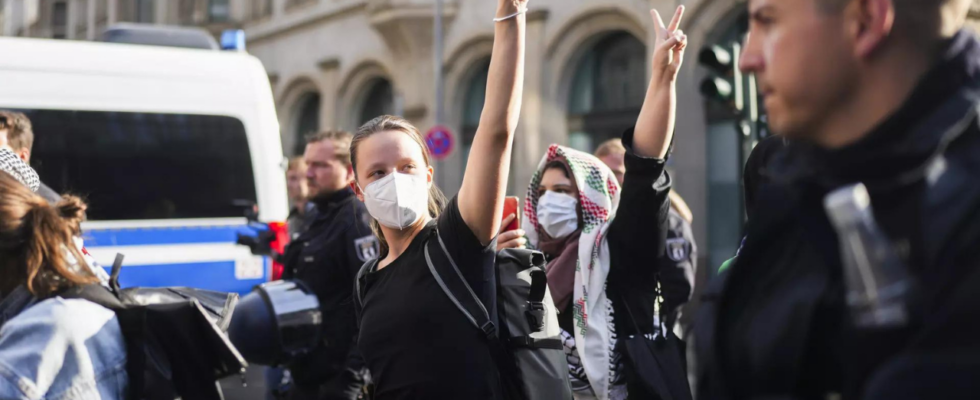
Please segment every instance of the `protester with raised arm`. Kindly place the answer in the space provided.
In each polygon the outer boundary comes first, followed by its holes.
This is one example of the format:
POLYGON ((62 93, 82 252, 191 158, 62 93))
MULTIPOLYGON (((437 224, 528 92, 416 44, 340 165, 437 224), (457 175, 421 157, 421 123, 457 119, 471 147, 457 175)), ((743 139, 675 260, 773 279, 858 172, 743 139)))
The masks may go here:
MULTIPOLYGON (((659 272, 668 262, 664 252, 669 204, 670 179, 665 171, 665 164, 672 138, 676 79, 687 38, 677 29, 684 9, 679 6, 669 26, 665 26, 656 11, 651 11, 657 31, 657 47, 654 54, 652 79, 644 106, 635 128, 626 132, 623 139, 626 169, 622 188, 615 172, 594 156, 558 145, 551 145, 530 183, 525 201, 523 227, 529 245, 546 254, 548 283, 559 317, 575 399, 649 399, 658 397, 630 376, 634 373, 621 363, 622 351, 616 342, 627 335, 653 334, 656 330, 653 318, 659 272), (636 319, 628 318, 627 304, 636 319)), ((522 239, 504 232, 506 239, 498 248, 520 247, 524 244, 522 239)))
POLYGON ((474 328, 443 292, 427 267, 423 243, 437 235, 475 293, 488 305, 494 304, 494 274, 495 240, 500 224, 514 136, 520 110, 523 77, 526 0, 500 0, 494 20, 495 36, 484 109, 472 146, 482 151, 470 153, 460 192, 443 209, 444 199, 433 183, 434 171, 420 130, 401 118, 381 115, 358 129, 351 146, 351 157, 357 194, 365 203, 381 245, 378 261, 367 265, 360 321, 359 346, 372 375, 375 399, 457 399, 490 400, 501 393, 496 366, 483 333, 474 328))

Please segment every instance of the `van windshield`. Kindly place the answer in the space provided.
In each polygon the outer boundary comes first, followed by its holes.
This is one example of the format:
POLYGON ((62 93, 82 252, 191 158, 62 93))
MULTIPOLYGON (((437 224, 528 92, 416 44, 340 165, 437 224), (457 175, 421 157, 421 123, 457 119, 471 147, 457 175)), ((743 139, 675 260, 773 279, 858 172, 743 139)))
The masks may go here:
POLYGON ((37 170, 43 182, 57 192, 79 195, 89 203, 88 219, 92 221, 240 217, 244 211, 234 203, 242 201, 256 202, 256 191, 247 137, 243 123, 235 118, 223 116, 50 110, 17 110, 26 113, 32 122, 35 138, 31 163, 37 170))

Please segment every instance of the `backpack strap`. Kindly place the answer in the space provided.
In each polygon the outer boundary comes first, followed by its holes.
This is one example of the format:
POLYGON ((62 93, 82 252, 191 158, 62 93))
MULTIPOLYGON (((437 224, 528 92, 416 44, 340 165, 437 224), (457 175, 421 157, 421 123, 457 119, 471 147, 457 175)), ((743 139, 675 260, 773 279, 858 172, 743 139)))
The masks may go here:
POLYGON ((378 262, 377 258, 364 263, 357 273, 355 279, 355 287, 354 300, 356 313, 358 322, 359 324, 361 311, 363 307, 363 298, 366 284, 365 279, 366 275, 374 271, 376 268, 378 262))
POLYGON ((493 340, 497 339, 497 328, 491 319, 486 307, 467 282, 456 264, 438 233, 438 229, 434 229, 424 245, 424 253, 427 266, 441 288, 453 303, 476 328, 481 330, 487 338, 493 340))

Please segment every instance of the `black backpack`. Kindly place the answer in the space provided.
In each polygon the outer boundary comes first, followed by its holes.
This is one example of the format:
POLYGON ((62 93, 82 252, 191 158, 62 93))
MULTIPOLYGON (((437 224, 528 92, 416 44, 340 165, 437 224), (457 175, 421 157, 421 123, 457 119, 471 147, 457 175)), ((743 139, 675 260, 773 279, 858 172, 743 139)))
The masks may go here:
MULTIPOLYGON (((491 318, 485 306, 472 289, 449 254, 437 230, 433 232, 424 245, 425 258, 430 271, 446 295, 474 327, 485 334, 499 372, 503 399, 509 400, 572 400, 567 361, 564 351, 557 319, 557 312, 548 290, 544 255, 538 251, 510 249, 497 252, 495 270, 497 315, 491 318)), ((364 276, 375 269, 377 261, 369 261, 358 272, 356 282, 356 305, 359 312, 363 304, 364 276)))
POLYGON ((118 279, 123 257, 119 255, 114 263, 109 287, 95 284, 72 288, 60 294, 62 298, 88 300, 114 311, 121 327, 127 353, 127 373, 129 380, 129 392, 127 398, 133 400, 165 400, 184 399, 221 400, 222 396, 217 380, 235 374, 243 373, 247 364, 225 334, 238 298, 237 294, 206 291, 189 288, 119 288, 118 279))

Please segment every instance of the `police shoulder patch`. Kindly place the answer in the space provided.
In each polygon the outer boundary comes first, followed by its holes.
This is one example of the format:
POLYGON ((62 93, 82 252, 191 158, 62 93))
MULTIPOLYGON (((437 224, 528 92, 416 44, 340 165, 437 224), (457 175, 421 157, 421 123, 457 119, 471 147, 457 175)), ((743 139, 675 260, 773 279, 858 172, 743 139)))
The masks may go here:
POLYGON ((675 238, 668 238, 666 241, 666 254, 672 261, 679 262, 686 261, 689 255, 691 246, 687 239, 680 237, 675 238))
POLYGON ((375 259, 378 255, 379 251, 379 244, 377 238, 372 235, 355 239, 354 245, 357 255, 360 261, 365 262, 375 259))

